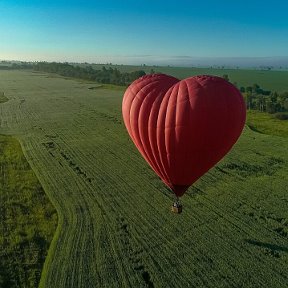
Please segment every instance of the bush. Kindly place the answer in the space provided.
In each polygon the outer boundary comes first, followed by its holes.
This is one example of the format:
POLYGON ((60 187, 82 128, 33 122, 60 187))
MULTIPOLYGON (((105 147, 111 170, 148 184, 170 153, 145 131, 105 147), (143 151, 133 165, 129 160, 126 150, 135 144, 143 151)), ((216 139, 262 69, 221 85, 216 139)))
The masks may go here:
POLYGON ((284 113, 286 112, 280 112, 278 113, 277 113, 273 116, 276 118, 280 120, 288 120, 288 112, 284 113))

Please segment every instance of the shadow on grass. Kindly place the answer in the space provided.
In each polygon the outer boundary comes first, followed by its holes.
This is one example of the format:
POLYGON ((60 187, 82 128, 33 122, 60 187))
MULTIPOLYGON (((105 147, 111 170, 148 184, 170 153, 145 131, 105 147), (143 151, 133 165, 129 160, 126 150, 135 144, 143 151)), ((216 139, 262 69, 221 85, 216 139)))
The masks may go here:
POLYGON ((245 239, 245 242, 259 247, 267 248, 273 251, 282 251, 288 253, 288 247, 281 246, 273 244, 257 241, 250 239, 245 239))
POLYGON ((267 134, 257 129, 254 125, 248 124, 247 125, 249 128, 250 129, 255 132, 262 134, 267 134))

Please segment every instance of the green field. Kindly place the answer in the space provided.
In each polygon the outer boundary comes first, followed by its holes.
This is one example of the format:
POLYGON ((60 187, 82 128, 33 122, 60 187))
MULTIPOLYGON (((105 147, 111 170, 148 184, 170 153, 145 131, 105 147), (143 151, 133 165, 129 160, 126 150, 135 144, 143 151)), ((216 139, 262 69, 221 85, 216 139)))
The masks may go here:
MULTIPOLYGON (((140 66, 118 65, 103 65, 107 68, 111 67, 119 69, 122 72, 131 72, 137 70, 143 70, 149 74, 152 68, 156 72, 164 73, 182 79, 192 76, 204 74, 211 75, 222 76, 227 73, 231 82, 237 82, 238 87, 245 86, 251 86, 255 83, 259 84, 264 90, 278 91, 279 92, 288 91, 288 71, 275 71, 261 70, 229 69, 204 68, 174 67, 152 66, 140 66)), ((104 66, 100 64, 93 64, 94 69, 100 69, 104 66)))
POLYGON ((57 215, 55 210, 41 186, 33 171, 30 167, 22 152, 22 150, 17 140, 9 136, 0 135, 0 212, 0 232, 0 287, 37 287, 39 283, 42 269, 47 252, 54 234, 57 223, 57 215))
POLYGON ((288 121, 286 120, 280 120, 276 118, 273 114, 263 113, 262 113, 252 110, 247 112, 247 120, 246 122, 248 126, 251 129, 257 132, 270 135, 275 135, 284 137, 288 137, 288 121))
MULTIPOLYGON (((229 287, 287 287, 288 279, 288 147, 287 138, 257 133, 247 128, 229 155, 195 184, 182 198, 184 212, 178 216, 170 212, 173 196, 144 161, 129 138, 122 121, 121 111, 122 91, 97 88, 91 90, 91 84, 62 78, 50 77, 46 74, 14 71, 0 71, 0 91, 4 91, 9 101, 0 105, 0 134, 14 135, 20 142, 26 157, 58 213, 58 227, 49 250, 42 273, 40 287, 229 287)), ((260 81, 254 79, 251 71, 249 84, 260 81)), ((283 91, 288 88, 282 83, 283 91)), ((262 88, 270 89, 268 84, 262 88)))

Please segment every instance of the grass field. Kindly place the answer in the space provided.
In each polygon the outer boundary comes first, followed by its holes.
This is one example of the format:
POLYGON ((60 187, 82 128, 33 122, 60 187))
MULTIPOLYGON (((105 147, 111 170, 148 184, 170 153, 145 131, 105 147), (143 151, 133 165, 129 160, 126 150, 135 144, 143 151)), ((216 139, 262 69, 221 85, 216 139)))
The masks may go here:
POLYGON ((39 283, 42 269, 47 252, 54 234, 57 223, 57 217, 56 212, 24 156, 18 141, 10 136, 6 136, 0 135, 0 216, 0 232, 0 287, 37 287, 39 283))
POLYGON ((0 105, 0 133, 15 135, 21 143, 25 155, 58 212, 58 226, 47 256, 41 278, 40 287, 213 287, 287 287, 288 253, 288 147, 287 138, 258 133, 246 128, 241 138, 229 155, 195 184, 182 199, 184 211, 180 216, 169 212, 173 197, 143 160, 129 138, 122 122, 121 111, 122 91, 103 89, 90 89, 92 84, 59 78, 52 78, 40 73, 9 71, 0 71, 0 91, 4 91, 9 101, 0 105))
POLYGON ((262 113, 255 111, 251 111, 253 110, 247 112, 247 125, 253 130, 260 133, 285 137, 288 137, 288 121, 286 120, 280 120, 276 118, 272 115, 267 113, 262 113))

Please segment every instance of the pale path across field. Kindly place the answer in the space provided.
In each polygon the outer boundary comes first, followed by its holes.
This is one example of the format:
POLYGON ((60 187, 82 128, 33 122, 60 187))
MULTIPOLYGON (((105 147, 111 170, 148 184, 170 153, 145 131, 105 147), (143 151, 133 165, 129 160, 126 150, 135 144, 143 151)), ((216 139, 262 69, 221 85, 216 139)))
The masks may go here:
POLYGON ((47 258, 41 280, 41 287, 238 287, 285 287, 288 282, 288 142, 286 138, 263 135, 246 130, 240 141, 229 156, 200 180, 183 198, 184 212, 180 216, 169 212, 172 196, 137 152, 125 131, 121 116, 121 104, 123 92, 98 88, 89 90, 95 85, 30 72, 0 71, 0 91, 4 91, 9 101, 0 105, 0 133, 14 135, 19 139, 28 160, 58 212, 59 225, 47 258))

